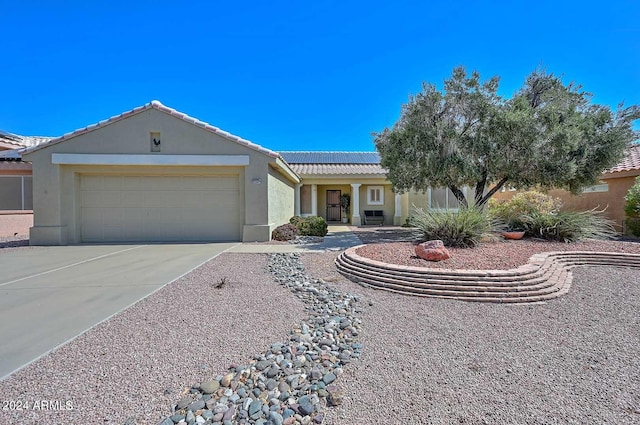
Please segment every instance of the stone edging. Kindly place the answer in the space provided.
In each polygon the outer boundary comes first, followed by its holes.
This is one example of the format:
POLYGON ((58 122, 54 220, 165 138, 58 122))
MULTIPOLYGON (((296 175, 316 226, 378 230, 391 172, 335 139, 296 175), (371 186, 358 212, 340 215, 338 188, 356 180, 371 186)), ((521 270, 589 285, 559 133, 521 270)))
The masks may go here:
POLYGON ((356 250, 365 245, 360 245, 345 250, 335 261, 339 272, 349 279, 364 286, 407 295, 453 299, 467 301, 510 303, 537 302, 555 298, 567 293, 572 281, 571 268, 584 265, 598 265, 640 268, 640 254, 632 254, 609 252, 571 251, 556 251, 532 255, 527 264, 515 269, 505 270, 461 270, 428 268, 390 264, 366 258, 357 254, 356 250))

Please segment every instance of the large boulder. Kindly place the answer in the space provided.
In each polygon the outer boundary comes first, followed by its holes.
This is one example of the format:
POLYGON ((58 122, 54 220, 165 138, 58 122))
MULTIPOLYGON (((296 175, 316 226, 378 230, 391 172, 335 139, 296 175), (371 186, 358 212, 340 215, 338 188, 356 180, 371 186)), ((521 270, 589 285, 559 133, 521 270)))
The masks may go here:
POLYGON ((449 259, 451 256, 449 251, 445 247, 442 240, 432 240, 417 245, 415 248, 415 252, 417 256, 428 261, 440 261, 449 259))

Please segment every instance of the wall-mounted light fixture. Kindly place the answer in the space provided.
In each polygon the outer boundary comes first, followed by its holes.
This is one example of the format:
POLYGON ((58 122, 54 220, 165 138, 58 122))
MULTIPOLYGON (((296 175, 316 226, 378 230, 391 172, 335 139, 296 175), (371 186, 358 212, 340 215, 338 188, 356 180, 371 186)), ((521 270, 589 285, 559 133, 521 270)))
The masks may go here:
POLYGON ((253 178, 252 181, 252 183, 257 185, 262 184, 262 179, 260 178, 253 178))

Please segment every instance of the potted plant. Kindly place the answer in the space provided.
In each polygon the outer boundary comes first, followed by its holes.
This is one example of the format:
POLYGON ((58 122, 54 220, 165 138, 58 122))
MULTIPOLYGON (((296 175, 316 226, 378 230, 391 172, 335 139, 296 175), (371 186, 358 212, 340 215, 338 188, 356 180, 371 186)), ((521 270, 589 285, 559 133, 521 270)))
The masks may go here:
POLYGON ((348 223, 348 217, 350 210, 350 202, 351 200, 350 195, 345 193, 340 196, 340 205, 344 212, 344 216, 342 218, 342 222, 344 223, 348 223))
POLYGON ((525 232, 522 226, 522 222, 517 219, 508 219, 506 229, 502 232, 502 236, 506 239, 519 240, 523 238, 525 234, 525 232))

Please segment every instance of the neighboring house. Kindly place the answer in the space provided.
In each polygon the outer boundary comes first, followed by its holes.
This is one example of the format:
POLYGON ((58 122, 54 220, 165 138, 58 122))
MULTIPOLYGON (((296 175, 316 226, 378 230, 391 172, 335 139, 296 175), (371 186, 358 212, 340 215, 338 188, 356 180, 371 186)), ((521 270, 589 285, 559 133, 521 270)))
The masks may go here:
MULTIPOLYGON (((624 198, 628 191, 634 183, 636 177, 640 176, 640 144, 636 144, 629 147, 623 159, 615 166, 605 171, 599 178, 599 184, 584 189, 580 195, 575 195, 563 190, 550 190, 549 195, 559 198, 563 201, 563 208, 570 210, 583 211, 595 208, 602 209, 606 208, 605 214, 619 226, 619 230, 623 231, 625 218, 624 207, 624 198)), ((495 195, 495 199, 509 199, 518 191, 506 189, 495 195)))
POLYGON ((59 245, 86 242, 171 241, 267 241, 275 227, 288 221, 294 212, 294 188, 301 180, 279 154, 242 139, 154 101, 130 111, 31 148, 22 154, 24 159, 33 163, 33 196, 34 224, 30 233, 30 243, 36 245, 59 245))
POLYGON ((0 210, 32 210, 32 167, 30 163, 21 161, 21 152, 27 148, 49 140, 51 138, 22 136, 0 131, 0 210))

